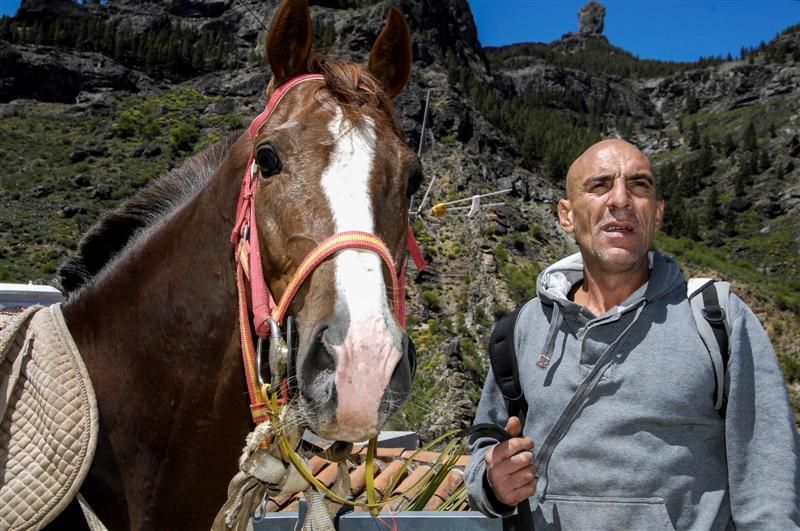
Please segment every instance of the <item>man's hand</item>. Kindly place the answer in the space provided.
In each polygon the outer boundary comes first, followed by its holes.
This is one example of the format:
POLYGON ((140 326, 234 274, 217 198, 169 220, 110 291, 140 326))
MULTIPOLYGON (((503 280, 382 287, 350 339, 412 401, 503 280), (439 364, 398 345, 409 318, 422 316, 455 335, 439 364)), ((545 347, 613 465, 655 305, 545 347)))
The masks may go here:
POLYGON ((521 437, 521 424, 518 417, 512 417, 508 420, 505 429, 513 438, 499 443, 489 450, 485 456, 487 479, 498 501, 509 506, 515 506, 524 499, 534 495, 537 483, 533 467, 534 455, 532 451, 534 444, 532 439, 528 437, 521 437))

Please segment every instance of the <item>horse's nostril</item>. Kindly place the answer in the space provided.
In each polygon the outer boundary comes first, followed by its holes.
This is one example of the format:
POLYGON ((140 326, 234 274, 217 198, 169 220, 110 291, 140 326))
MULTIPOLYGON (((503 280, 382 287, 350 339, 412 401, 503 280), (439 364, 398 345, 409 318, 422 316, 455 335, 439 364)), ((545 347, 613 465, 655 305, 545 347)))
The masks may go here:
POLYGON ((416 360, 417 355, 415 346, 410 336, 405 335, 404 338, 406 345, 406 352, 409 364, 411 376, 412 380, 415 374, 417 365, 416 360))
POLYGON ((325 336, 328 329, 327 327, 319 327, 313 334, 308 348, 302 361, 302 374, 319 376, 322 375, 326 376, 332 374, 335 370, 336 365, 335 360, 326 346, 325 336))

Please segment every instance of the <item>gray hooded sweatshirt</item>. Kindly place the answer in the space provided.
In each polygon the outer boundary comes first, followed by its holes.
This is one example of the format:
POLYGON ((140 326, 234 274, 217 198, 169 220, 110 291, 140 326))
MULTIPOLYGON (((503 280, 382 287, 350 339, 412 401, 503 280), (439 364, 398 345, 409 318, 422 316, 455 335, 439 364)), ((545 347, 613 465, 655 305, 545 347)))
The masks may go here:
MULTIPOLYGON (((566 298, 571 288, 583 278, 583 264, 579 253, 560 261, 538 276, 538 297, 525 304, 518 317, 514 336, 522 387, 529 406, 523 432, 534 440, 537 492, 530 500, 536 529, 731 529, 800 529, 800 470, 798 437, 779 365, 767 335, 752 312, 733 294, 730 300, 730 358, 724 380, 728 401, 724 418, 714 407, 715 378, 711 358, 699 335, 687 297, 685 278, 674 260, 655 252, 650 253, 651 279, 624 302, 599 318, 566 298), (536 366, 540 355, 550 358, 545 367, 536 366)), ((471 506, 490 516, 507 516, 513 509, 496 501, 485 479, 485 454, 497 441, 486 436, 471 442, 472 458, 465 475, 471 506)), ((509 413, 490 370, 474 422, 505 425, 509 413)))

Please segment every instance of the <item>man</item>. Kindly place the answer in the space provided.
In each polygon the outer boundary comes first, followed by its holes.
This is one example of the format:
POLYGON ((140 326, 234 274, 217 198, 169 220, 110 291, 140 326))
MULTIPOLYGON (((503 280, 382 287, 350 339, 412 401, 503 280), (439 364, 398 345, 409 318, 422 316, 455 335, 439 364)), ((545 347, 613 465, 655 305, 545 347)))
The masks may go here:
POLYGON ((475 420, 504 426, 514 438, 501 443, 487 436, 472 441, 472 459, 467 470, 467 484, 472 506, 491 516, 507 516, 520 501, 530 496, 535 529, 800 529, 798 438, 779 365, 766 333, 750 310, 735 296, 730 296, 730 358, 724 379, 728 402, 724 412, 714 409, 715 378, 712 362, 699 334, 686 295, 686 281, 674 260, 650 250, 653 236, 663 223, 664 203, 657 198, 655 176, 648 158, 630 143, 614 139, 592 145, 568 169, 565 198, 558 205, 560 224, 574 237, 581 252, 553 264, 538 277, 538 297, 525 305, 518 316, 514 337, 522 386, 528 405, 522 437, 520 420, 509 415, 492 372, 488 376, 475 420))

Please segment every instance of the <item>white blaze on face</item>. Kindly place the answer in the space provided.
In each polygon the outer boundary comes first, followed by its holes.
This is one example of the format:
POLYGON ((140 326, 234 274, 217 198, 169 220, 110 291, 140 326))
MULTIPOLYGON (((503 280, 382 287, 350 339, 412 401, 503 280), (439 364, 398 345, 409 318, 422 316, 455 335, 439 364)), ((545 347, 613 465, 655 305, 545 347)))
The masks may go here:
MULTIPOLYGON (((339 438, 355 439, 368 435, 377 427, 378 408, 381 398, 401 355, 395 347, 387 324, 391 319, 387 303, 381 258, 371 251, 347 249, 334 256, 337 297, 336 307, 346 306, 349 316, 349 325, 343 344, 334 346, 332 354, 337 361, 336 382, 338 399, 336 424, 339 438)), ((355 230, 374 233, 374 223, 369 179, 374 165, 375 131, 372 122, 367 120, 360 128, 345 123, 339 108, 328 127, 334 138, 334 147, 329 165, 323 174, 321 184, 332 211, 336 233, 355 230)))

